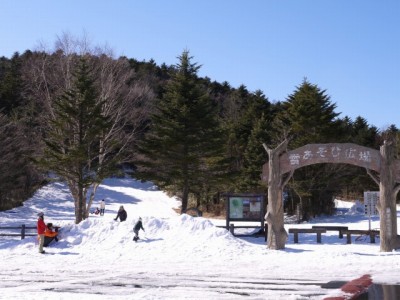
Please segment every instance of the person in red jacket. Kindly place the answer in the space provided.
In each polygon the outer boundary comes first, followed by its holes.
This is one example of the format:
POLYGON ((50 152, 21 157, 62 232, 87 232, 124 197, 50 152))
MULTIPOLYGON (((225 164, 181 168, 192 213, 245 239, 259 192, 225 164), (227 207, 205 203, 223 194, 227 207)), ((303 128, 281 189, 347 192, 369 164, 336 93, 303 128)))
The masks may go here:
POLYGON ((39 241, 39 253, 45 253, 45 251, 43 249, 44 242, 45 236, 45 232, 46 226, 44 220, 44 216, 43 212, 39 212, 41 213, 38 213, 37 230, 39 241))

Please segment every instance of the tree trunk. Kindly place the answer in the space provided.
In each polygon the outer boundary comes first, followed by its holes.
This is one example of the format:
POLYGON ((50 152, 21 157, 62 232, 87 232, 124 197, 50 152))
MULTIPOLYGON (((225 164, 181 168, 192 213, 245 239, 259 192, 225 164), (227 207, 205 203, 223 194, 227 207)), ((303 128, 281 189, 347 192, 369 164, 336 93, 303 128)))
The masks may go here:
POLYGON ((181 214, 186 212, 188 204, 189 190, 188 184, 186 183, 185 182, 183 189, 182 197, 182 201, 181 214))
POLYGON ((380 151, 382 156, 380 178, 380 200, 377 206, 380 216, 380 251, 385 252, 390 252, 399 246, 399 239, 397 235, 397 222, 396 199, 398 189, 396 188, 394 164, 395 160, 395 146, 393 142, 386 142, 381 146, 380 151))
POLYGON ((76 217, 76 224, 79 224, 83 219, 83 213, 85 205, 84 203, 83 194, 83 188, 79 183, 78 185, 78 209, 76 217))
POLYGON ((280 171, 280 166, 279 162, 281 154, 286 151, 287 141, 283 141, 276 149, 270 149, 264 146, 266 148, 269 158, 269 167, 268 190, 268 199, 267 212, 265 216, 265 219, 268 225, 267 248, 276 250, 284 249, 288 236, 288 235, 284 227, 284 214, 282 194, 284 185, 280 171))
MULTIPOLYGON (((87 219, 89 217, 89 213, 92 205, 98 188, 100 184, 99 182, 96 182, 92 184, 91 191, 88 203, 87 203, 85 211, 85 219, 87 219)), ((84 194, 86 195, 86 193, 84 194)), ((86 196, 85 197, 86 200, 86 196)))

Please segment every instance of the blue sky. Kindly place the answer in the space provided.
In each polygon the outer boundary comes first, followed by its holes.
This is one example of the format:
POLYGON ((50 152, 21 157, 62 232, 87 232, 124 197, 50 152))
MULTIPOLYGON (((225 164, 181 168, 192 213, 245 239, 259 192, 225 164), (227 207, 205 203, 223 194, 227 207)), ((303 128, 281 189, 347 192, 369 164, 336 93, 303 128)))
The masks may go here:
POLYGON ((23 52, 27 49, 34 49, 41 41, 52 47, 58 35, 67 32, 77 37, 86 32, 94 45, 108 44, 117 54, 140 60, 154 59, 158 63, 175 64, 183 50, 188 49, 196 62, 203 66, 198 74, 220 82, 226 81, 233 87, 244 85, 251 91, 261 90, 272 101, 282 101, 300 85, 305 78, 327 92, 341 117, 348 116, 353 119, 361 115, 372 125, 382 129, 393 123, 400 129, 400 1, 344 0, 203 0, 199 1, 181 0, 120 0, 114 1, 96 0, 42 1, 0 0, 0 56, 10 57, 15 52, 23 52))

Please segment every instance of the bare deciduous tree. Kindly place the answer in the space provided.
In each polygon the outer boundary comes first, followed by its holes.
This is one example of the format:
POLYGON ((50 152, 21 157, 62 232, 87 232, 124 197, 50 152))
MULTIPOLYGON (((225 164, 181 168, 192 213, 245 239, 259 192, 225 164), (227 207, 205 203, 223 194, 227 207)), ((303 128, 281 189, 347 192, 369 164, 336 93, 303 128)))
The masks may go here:
MULTIPOLYGON (((98 103, 103 103, 102 114, 112 120, 112 125, 107 132, 103 132, 99 138, 99 149, 97 165, 98 180, 89 189, 85 190, 84 196, 87 201, 84 219, 88 217, 97 189, 103 179, 110 175, 111 168, 116 162, 123 163, 131 160, 132 149, 147 117, 155 97, 153 92, 147 84, 137 79, 127 59, 123 57, 115 59, 112 52, 107 46, 101 47, 91 47, 87 37, 79 39, 73 37, 67 33, 64 33, 56 39, 55 48, 52 52, 47 51, 35 52, 25 66, 25 75, 30 78, 26 82, 30 83, 27 88, 34 98, 38 107, 42 111, 41 126, 44 132, 49 123, 48 121, 54 118, 54 100, 72 87, 74 73, 79 57, 85 56, 94 71, 95 77, 94 82, 98 95, 98 103)), ((76 190, 75 186, 70 186, 71 193, 76 190)))

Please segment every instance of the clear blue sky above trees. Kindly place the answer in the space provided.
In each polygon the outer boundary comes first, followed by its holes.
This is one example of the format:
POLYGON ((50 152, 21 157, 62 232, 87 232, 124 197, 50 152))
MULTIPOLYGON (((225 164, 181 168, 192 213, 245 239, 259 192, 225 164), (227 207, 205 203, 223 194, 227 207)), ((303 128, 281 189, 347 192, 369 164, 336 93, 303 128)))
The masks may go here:
POLYGON ((227 81, 233 88, 243 84, 251 91, 262 90, 270 101, 285 100, 305 78, 325 90, 337 107, 340 117, 348 116, 353 119, 360 115, 370 124, 380 129, 392 124, 400 127, 400 6, 400 0, 388 0, 383 2, 368 0, 331 0, 323 1, 301 0, 252 0, 206 0, 198 1, 176 0, 154 0, 148 1, 130 0, 108 1, 103 0, 35 1, 14 1, 0 0, 0 56, 10 57, 16 51, 23 52, 27 49, 34 50, 41 42, 52 48, 57 35, 67 32, 79 38, 85 32, 94 44, 107 45, 115 50, 116 57, 122 55, 140 60, 154 59, 156 63, 176 64, 183 50, 188 49, 196 62, 202 65, 199 74, 220 82, 227 81))

